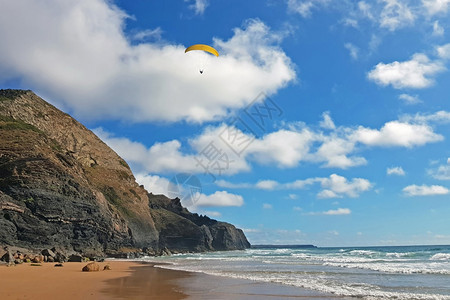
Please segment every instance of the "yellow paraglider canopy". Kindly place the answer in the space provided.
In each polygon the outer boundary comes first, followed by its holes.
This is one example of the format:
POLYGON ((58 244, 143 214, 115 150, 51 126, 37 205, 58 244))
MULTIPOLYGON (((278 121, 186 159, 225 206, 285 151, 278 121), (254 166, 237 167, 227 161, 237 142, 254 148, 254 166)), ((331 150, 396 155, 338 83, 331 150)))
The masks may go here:
POLYGON ((210 53, 218 57, 219 55, 218 51, 214 48, 210 46, 202 44, 197 44, 190 46, 187 49, 186 47, 185 53, 194 50, 202 50, 210 53))

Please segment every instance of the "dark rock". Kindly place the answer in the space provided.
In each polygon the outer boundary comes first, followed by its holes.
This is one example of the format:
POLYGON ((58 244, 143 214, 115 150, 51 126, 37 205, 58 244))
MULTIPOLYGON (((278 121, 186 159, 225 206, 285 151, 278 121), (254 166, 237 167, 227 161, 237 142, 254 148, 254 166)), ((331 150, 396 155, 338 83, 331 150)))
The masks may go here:
POLYGON ((53 266, 55 267, 63 267, 63 264, 62 263, 58 263, 53 266))
POLYGON ((77 254, 74 254, 70 256, 69 255, 68 262, 83 262, 84 260, 82 256, 77 254))
POLYGON ((41 251, 42 255, 54 258, 56 255, 52 250, 48 249, 45 249, 41 251))
POLYGON ((10 263, 14 262, 14 257, 11 252, 12 251, 7 250, 7 252, 2 256, 1 260, 5 262, 10 263))
POLYGON ((56 262, 62 263, 67 261, 67 259, 65 255, 59 252, 56 252, 54 260, 56 262))

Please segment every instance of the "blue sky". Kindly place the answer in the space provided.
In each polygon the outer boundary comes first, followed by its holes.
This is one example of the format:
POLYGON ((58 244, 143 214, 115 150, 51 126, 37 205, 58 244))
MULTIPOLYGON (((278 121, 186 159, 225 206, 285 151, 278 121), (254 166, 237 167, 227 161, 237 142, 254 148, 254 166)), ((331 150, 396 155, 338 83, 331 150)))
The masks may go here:
POLYGON ((450 244, 450 154, 448 149, 450 134, 450 0, 389 0, 367 1, 317 0, 226 0, 105 1, 101 0, 64 1, 1 1, 2 12, 0 28, 0 87, 30 89, 62 110, 71 114, 92 130, 129 163, 138 181, 151 192, 169 194, 169 182, 179 173, 194 175, 201 183, 201 190, 185 202, 190 210, 235 224, 244 230, 251 243, 310 243, 322 246, 450 244), (211 45, 220 52, 219 58, 199 51, 184 53, 185 47, 199 43, 211 45))

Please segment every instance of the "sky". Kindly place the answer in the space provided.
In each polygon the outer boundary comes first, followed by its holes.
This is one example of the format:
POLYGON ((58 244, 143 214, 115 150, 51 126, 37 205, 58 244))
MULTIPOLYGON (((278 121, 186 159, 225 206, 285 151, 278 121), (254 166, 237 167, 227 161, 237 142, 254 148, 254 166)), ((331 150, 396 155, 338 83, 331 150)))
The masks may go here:
POLYGON ((346 246, 450 244, 450 23, 450 0, 378 0, 374 1, 326 0, 68 0, 22 1, 0 0, 0 88, 29 89, 83 123, 127 161, 139 183, 152 193, 180 197, 189 210, 231 223, 243 229, 252 244, 313 244, 319 246, 346 246), (219 57, 200 51, 184 52, 192 44, 207 44, 218 50, 219 57))

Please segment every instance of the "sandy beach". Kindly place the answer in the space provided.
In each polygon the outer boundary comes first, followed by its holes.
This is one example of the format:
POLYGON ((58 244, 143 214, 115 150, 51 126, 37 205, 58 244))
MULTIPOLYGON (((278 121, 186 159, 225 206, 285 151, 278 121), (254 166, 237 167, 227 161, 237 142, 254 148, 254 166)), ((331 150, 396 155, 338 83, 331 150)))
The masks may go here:
POLYGON ((8 267, 0 264, 0 299, 62 299, 66 300, 75 299, 241 299, 312 299, 333 299, 338 298, 331 295, 322 295, 314 292, 287 286, 263 283, 253 281, 211 276, 199 273, 195 273, 162 269, 150 264, 143 264, 138 262, 118 261, 99 262, 100 272, 81 272, 82 267, 87 263, 64 263, 63 267, 55 267, 53 263, 44 263, 40 266, 33 266, 26 264, 8 267), (103 271, 104 265, 109 265, 111 270, 103 271))

